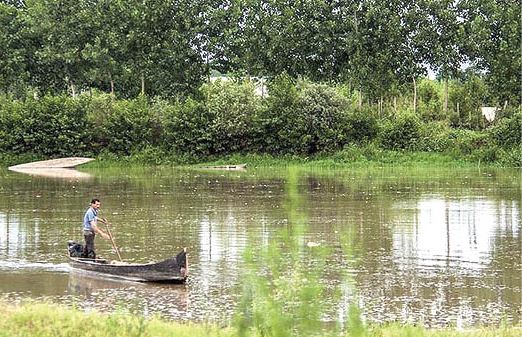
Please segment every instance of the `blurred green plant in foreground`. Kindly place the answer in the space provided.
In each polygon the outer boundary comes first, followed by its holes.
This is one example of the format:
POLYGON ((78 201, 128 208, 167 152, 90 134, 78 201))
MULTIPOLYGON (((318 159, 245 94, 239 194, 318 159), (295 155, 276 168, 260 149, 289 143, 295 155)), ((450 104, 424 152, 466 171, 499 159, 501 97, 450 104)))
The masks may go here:
MULTIPOLYGON (((329 249, 322 246, 307 235, 308 227, 308 219, 306 203, 299 192, 301 173, 298 167, 289 166, 287 174, 285 208, 287 215, 287 222, 277 235, 266 239, 266 244, 252 241, 245 254, 245 272, 242 282, 242 296, 234 322, 239 336, 314 336, 332 333, 339 334, 339 328, 344 328, 351 332, 353 336, 363 336, 367 331, 361 320, 358 308, 353 303, 349 305, 348 322, 343 322, 333 331, 329 331, 323 318, 328 310, 322 300, 326 290, 325 285, 320 281, 324 272, 329 249)), ((348 275, 347 280, 340 286, 353 294, 348 275)))

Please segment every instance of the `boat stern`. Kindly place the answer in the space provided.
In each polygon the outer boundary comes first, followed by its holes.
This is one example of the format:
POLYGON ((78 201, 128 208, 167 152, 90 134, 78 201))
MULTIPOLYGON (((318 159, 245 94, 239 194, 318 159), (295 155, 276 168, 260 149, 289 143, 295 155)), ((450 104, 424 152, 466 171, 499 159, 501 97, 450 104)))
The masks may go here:
POLYGON ((182 248, 184 249, 176 256, 176 260, 179 267, 180 267, 179 272, 182 277, 186 279, 188 275, 188 257, 186 252, 187 250, 186 248, 182 248))

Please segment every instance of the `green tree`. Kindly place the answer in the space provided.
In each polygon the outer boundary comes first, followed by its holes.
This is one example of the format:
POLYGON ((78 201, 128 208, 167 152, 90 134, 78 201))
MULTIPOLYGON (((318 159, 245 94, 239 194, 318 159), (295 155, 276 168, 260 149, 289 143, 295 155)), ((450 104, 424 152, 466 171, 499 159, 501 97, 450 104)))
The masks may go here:
POLYGON ((140 92, 144 94, 173 96, 177 93, 195 90, 200 84, 205 72, 205 63, 200 52, 201 41, 203 33, 204 21, 203 9, 198 2, 183 0, 168 2, 157 0, 145 0, 141 2, 125 2, 124 19, 128 26, 125 46, 126 54, 125 66, 140 80, 140 92), (150 86, 150 90, 146 89, 146 84, 150 86))
POLYGON ((459 2, 448 0, 441 1, 428 1, 426 15, 427 19, 427 24, 430 28, 429 47, 430 52, 429 59, 430 66, 437 71, 439 75, 444 81, 443 109, 444 113, 448 113, 449 79, 456 76, 460 70, 462 65, 467 61, 467 56, 464 52, 465 46, 464 42, 466 38, 465 29, 465 23, 468 18, 459 6, 459 2))
POLYGON ((225 34, 227 42, 224 57, 227 61, 226 70, 234 70, 239 73, 257 76, 275 76, 284 73, 296 78, 301 76, 316 80, 331 80, 338 79, 342 71, 347 55, 344 46, 349 35, 343 31, 346 27, 340 25, 345 17, 347 5, 341 2, 335 1, 328 2, 317 0, 302 1, 274 0, 250 1, 233 1, 228 11, 230 17, 235 23, 227 27, 225 34))
POLYGON ((483 117, 480 112, 480 108, 488 98, 487 89, 484 81, 479 75, 468 69, 462 78, 456 81, 450 93, 450 101, 456 108, 453 120, 454 124, 459 127, 465 127, 475 129, 483 126, 483 117))
POLYGON ((270 15, 265 19, 265 26, 267 45, 260 48, 266 53, 264 67, 271 74, 280 74, 284 72, 294 77, 303 76, 314 80, 323 81, 335 80, 339 78, 344 61, 345 53, 343 46, 346 36, 343 31, 344 27, 338 25, 342 19, 344 6, 336 1, 328 2, 315 0, 297 2, 289 1, 268 1, 265 11, 270 15))
POLYGON ((345 72, 349 81, 354 84, 359 93, 359 105, 362 105, 362 92, 366 94, 369 100, 378 102, 379 112, 383 111, 384 100, 398 94, 398 90, 406 83, 413 83, 414 93, 414 109, 416 105, 416 78, 426 72, 426 48, 424 47, 426 38, 423 28, 425 8, 416 2, 412 3, 401 0, 396 0, 385 2, 366 0, 357 3, 348 9, 350 13, 344 21, 346 27, 344 32, 348 37, 346 46, 347 62, 345 72))
POLYGON ((362 89, 368 93, 370 97, 377 98, 380 105, 384 96, 397 81, 396 74, 393 70, 394 56, 391 52, 392 48, 397 40, 397 30, 394 28, 400 24, 399 18, 396 12, 396 7, 394 3, 379 3, 371 1, 366 1, 362 3, 358 18, 356 37, 358 41, 357 52, 358 56, 355 60, 354 68, 356 72, 357 81, 362 89))
POLYGON ((399 7, 401 24, 398 25, 400 41, 396 46, 398 55, 397 61, 398 77, 401 84, 411 82, 413 89, 413 100, 412 105, 414 114, 417 112, 418 98, 418 90, 417 81, 419 77, 427 74, 427 65, 429 61, 429 36, 431 28, 428 23, 426 12, 426 5, 424 1, 413 1, 401 0, 399 7))
POLYGON ((25 52, 22 33, 23 29, 23 22, 20 15, 21 11, 10 5, 6 4, 0 3, 0 88, 6 93, 14 91, 18 88, 23 87, 26 79, 25 52))
POLYGON ((116 82, 123 77, 124 70, 123 66, 126 52, 125 46, 126 28, 126 22, 122 22, 121 18, 124 17, 124 11, 123 2, 115 0, 113 1, 99 1, 94 4, 91 12, 93 29, 96 33, 95 37, 87 43, 82 53, 83 57, 90 61, 91 67, 87 69, 86 80, 90 87, 95 87, 103 90, 107 89, 113 94, 115 94, 116 82))
POLYGON ((17 8, 22 8, 26 6, 25 1, 26 0, 2 0, 0 3, 7 5, 13 6, 17 8))
POLYGON ((522 27, 520 2, 514 1, 479 0, 468 0, 464 2, 465 9, 472 13, 472 19, 469 23, 469 31, 471 39, 474 63, 486 73, 486 80, 495 97, 495 101, 482 102, 489 105, 511 104, 515 106, 522 104, 521 86, 522 60, 520 53, 521 45, 521 33, 522 27))
POLYGON ((91 65, 91 60, 85 58, 83 52, 88 44, 92 44, 96 34, 92 21, 91 13, 93 9, 92 2, 85 0, 47 0, 43 1, 36 1, 28 3, 26 20, 31 30, 36 31, 42 38, 42 46, 34 52, 38 65, 44 73, 39 79, 40 86, 57 91, 65 87, 74 97, 78 92, 78 88, 86 84, 86 72, 91 65))

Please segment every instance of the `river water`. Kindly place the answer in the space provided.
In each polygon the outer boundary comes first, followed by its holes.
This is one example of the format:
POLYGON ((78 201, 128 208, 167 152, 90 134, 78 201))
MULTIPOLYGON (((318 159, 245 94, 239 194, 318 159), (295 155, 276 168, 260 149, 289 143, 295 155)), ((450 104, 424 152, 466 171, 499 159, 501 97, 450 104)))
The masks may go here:
MULTIPOLYGON (((82 175, 31 175, 0 169, 0 297, 12 302, 43 300, 68 304, 87 310, 126 311, 184 321, 213 321, 225 324, 231 320, 240 299, 244 252, 270 243, 298 217, 306 226, 299 238, 304 250, 325 249, 320 279, 326 294, 319 300, 328 308, 323 316, 326 323, 346 320, 348 304, 355 302, 360 306, 364 319, 369 322, 399 322, 422 323, 430 327, 496 325, 502 321, 517 324, 521 322, 522 284, 521 253, 521 171, 508 169, 418 168, 313 169, 285 168, 249 168, 245 171, 219 171, 165 168, 81 169, 82 175), (186 285, 145 284, 115 280, 80 273, 69 268, 65 254, 67 239, 81 240, 81 220, 92 196, 102 200, 101 215, 111 220, 113 233, 124 260, 136 262, 157 261, 174 255, 185 246, 188 250, 190 275, 186 285), (289 203, 289 180, 294 181, 297 195, 289 203)), ((96 243, 99 256, 117 259, 108 241, 98 237, 96 243)))

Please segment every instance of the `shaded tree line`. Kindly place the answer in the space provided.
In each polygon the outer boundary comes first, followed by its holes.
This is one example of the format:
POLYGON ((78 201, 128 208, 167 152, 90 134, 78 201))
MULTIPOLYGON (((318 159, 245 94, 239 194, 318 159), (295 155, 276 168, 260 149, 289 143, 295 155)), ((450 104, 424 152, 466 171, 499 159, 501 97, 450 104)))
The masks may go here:
POLYGON ((482 98, 483 104, 501 106, 505 104, 516 106, 521 103, 520 86, 521 61, 520 54, 520 4, 516 1, 486 0, 388 0, 307 0, 299 1, 277 0, 195 0, 143 0, 139 1, 107 0, 5 0, 0 3, 0 87, 4 92, 19 95, 29 88, 44 93, 68 93, 75 95, 82 91, 95 89, 116 94, 120 97, 134 97, 141 93, 150 96, 172 97, 194 93, 213 71, 241 76, 259 76, 271 78, 285 72, 294 78, 302 77, 321 82, 343 82, 358 96, 358 104, 369 103, 381 108, 385 102, 392 105, 397 96, 408 92, 413 110, 417 108, 418 80, 431 69, 446 83, 443 110, 447 111, 449 102, 448 85, 450 79, 465 79, 470 72, 482 79, 488 88, 482 98))

